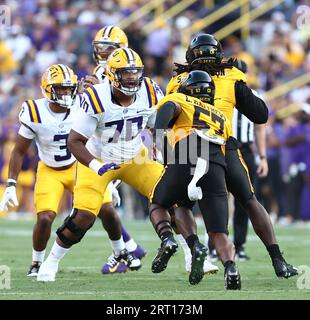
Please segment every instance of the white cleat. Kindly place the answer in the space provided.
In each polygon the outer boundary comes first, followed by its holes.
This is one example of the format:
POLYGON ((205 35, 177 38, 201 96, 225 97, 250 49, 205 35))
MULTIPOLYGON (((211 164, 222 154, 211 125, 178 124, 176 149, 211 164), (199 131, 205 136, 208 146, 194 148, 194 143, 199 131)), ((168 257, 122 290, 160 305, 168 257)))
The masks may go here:
POLYGON ((48 282, 54 282, 56 277, 56 274, 58 270, 58 262, 53 262, 45 260, 40 267, 37 277, 37 281, 48 282))
POLYGON ((206 259, 205 259, 204 263, 203 268, 205 274, 216 274, 219 270, 219 268, 215 265, 214 265, 206 259))
MULTIPOLYGON (((203 267, 204 273, 205 274, 216 274, 219 270, 219 268, 215 265, 214 265, 206 259, 205 259, 203 267)), ((191 271, 191 255, 186 255, 185 260, 185 267, 186 271, 190 273, 191 271)))

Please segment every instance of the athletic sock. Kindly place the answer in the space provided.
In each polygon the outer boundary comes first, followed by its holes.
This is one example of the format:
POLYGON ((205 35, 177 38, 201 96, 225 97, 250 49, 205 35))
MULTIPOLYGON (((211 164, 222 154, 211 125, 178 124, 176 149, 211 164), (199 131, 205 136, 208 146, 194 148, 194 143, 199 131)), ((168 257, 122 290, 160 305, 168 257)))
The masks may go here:
POLYGON ((32 249, 32 260, 33 262, 37 262, 42 263, 44 260, 46 250, 45 249, 41 251, 37 251, 34 249, 32 249))
POLYGON ((137 244, 132 237, 129 241, 125 242, 126 249, 130 252, 132 252, 136 250, 137 248, 137 244))
POLYGON ((271 259, 276 258, 282 258, 282 255, 280 251, 279 246, 278 244, 274 244, 270 245, 266 247, 268 252, 269 252, 269 254, 271 258, 271 259))
POLYGON ((229 267, 230 265, 234 265, 236 263, 234 261, 230 260, 227 261, 223 264, 225 269, 229 267))
POLYGON ((174 235, 172 233, 171 231, 168 231, 164 232, 164 233, 160 235, 160 239, 163 241, 164 241, 168 238, 174 235))
POLYGON ((47 260, 55 262, 59 262, 65 255, 69 250, 71 248, 64 248, 57 244, 57 242, 55 241, 52 248, 50 253, 47 259, 47 260))
POLYGON ((128 233, 124 226, 122 224, 121 227, 121 231, 124 242, 128 242, 131 238, 131 237, 128 233))
POLYGON ((125 244, 123 239, 122 237, 118 240, 110 240, 110 241, 112 248, 113 251, 116 256, 118 256, 121 251, 125 249, 125 244))
POLYGON ((190 235, 190 236, 186 238, 186 242, 191 251, 192 252, 194 245, 195 241, 199 240, 198 236, 194 234, 190 235))

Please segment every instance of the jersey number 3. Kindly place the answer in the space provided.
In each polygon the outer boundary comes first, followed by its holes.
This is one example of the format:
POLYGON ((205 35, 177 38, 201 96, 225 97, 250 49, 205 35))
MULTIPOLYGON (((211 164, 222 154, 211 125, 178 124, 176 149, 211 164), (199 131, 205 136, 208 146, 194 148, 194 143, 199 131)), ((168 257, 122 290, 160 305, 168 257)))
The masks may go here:
POLYGON ((62 161, 69 160, 71 157, 71 153, 68 149, 67 146, 67 142, 69 134, 62 134, 64 135, 59 134, 54 136, 54 141, 59 141, 64 140, 64 144, 59 146, 60 151, 61 150, 65 150, 65 155, 55 155, 54 157, 55 161, 60 162, 58 161, 62 161))

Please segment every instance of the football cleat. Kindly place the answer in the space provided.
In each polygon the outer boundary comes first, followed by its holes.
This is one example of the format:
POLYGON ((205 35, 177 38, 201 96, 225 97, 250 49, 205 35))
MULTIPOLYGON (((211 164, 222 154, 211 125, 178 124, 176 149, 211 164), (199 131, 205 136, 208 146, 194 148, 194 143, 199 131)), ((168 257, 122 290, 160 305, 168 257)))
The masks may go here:
POLYGON ((37 277, 37 281, 48 282, 54 282, 56 277, 56 274, 58 270, 58 266, 59 262, 57 261, 46 260, 41 264, 37 277))
MULTIPOLYGON (((215 265, 208 261, 207 257, 204 262, 203 268, 204 272, 204 274, 216 274, 219 270, 219 268, 215 265)), ((192 272, 191 271, 192 256, 190 252, 189 254, 185 254, 185 268, 188 273, 192 272)))
POLYGON ((217 266, 211 263, 206 259, 205 259, 203 267, 204 273, 205 274, 214 274, 218 273, 219 269, 217 266))
POLYGON ((240 274, 236 267, 235 263, 233 263, 231 264, 225 268, 224 277, 224 281, 225 289, 228 290, 241 290, 241 279, 240 274))
POLYGON ((122 261, 127 265, 130 270, 137 270, 141 268, 141 261, 133 255, 126 250, 128 249, 123 249, 119 254, 118 256, 114 256, 115 260, 119 262, 123 262, 122 261))
POLYGON ((286 262, 283 257, 277 257, 272 259, 272 263, 277 277, 281 278, 285 278, 287 279, 296 275, 298 275, 298 269, 291 265, 286 262))
POLYGON ((27 274, 28 277, 36 277, 38 274, 41 264, 40 262, 35 262, 35 264, 31 265, 29 270, 27 274))
POLYGON ((138 245, 137 244, 137 248, 133 251, 130 251, 131 254, 137 258, 140 259, 144 258, 147 254, 147 252, 142 246, 138 245))
POLYGON ((209 262, 215 262, 219 261, 219 259, 215 249, 214 249, 208 254, 207 259, 209 262))
POLYGON ((235 260, 238 261, 245 261, 250 260, 250 257, 247 255, 246 254, 243 248, 239 249, 241 250, 236 251, 235 260))
POLYGON ((153 258, 152 266, 151 268, 153 273, 159 273, 165 270, 167 266, 169 260, 173 254, 177 251, 178 245, 175 240, 172 236, 171 236, 162 241, 161 246, 158 250, 158 252, 154 259, 153 258))
POLYGON ((197 240, 196 239, 192 252, 192 258, 191 271, 189 275, 189 282, 191 285, 195 285, 199 283, 202 279, 204 275, 203 264, 204 266, 205 257, 206 259, 208 249, 197 240))
POLYGON ((101 270, 102 274, 107 274, 120 273, 124 273, 128 271, 128 269, 127 265, 123 262, 118 262, 112 254, 108 259, 107 263, 103 266, 101 270))

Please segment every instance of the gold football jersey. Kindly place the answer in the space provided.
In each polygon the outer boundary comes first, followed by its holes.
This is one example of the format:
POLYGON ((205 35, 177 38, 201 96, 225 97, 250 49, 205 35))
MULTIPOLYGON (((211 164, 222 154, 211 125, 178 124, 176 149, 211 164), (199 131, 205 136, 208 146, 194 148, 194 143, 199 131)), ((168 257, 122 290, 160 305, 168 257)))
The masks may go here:
MULTIPOLYGON (((231 69, 225 69, 225 75, 216 76, 212 76, 215 86, 215 95, 214 106, 223 113, 228 119, 230 124, 229 131, 229 135, 232 135, 232 124, 233 110, 236 104, 235 95, 235 81, 241 81, 246 82, 246 75, 241 71, 234 67, 231 69)), ((186 72, 172 78, 168 84, 166 88, 166 95, 177 91, 180 85, 187 77, 188 73, 186 72)))
POLYGON ((172 128, 168 134, 168 141, 174 148, 175 144, 195 131, 197 134, 213 143, 224 145, 229 136, 229 129, 231 126, 226 116, 216 108, 209 104, 203 102, 196 98, 180 93, 173 93, 164 97, 157 105, 157 111, 161 108, 165 102, 172 101, 181 108, 181 112, 177 119, 171 124, 172 128))

